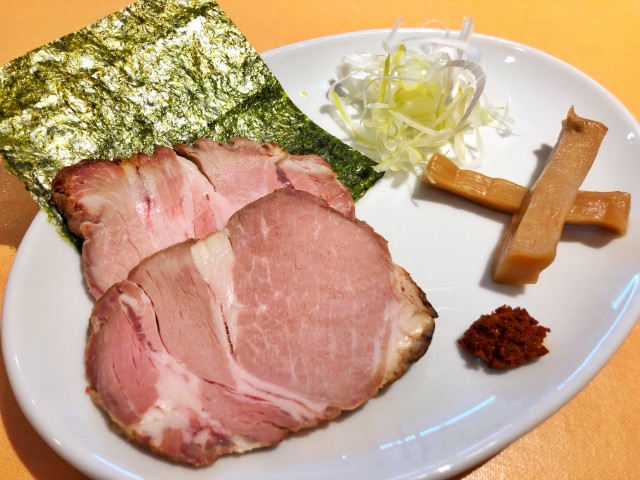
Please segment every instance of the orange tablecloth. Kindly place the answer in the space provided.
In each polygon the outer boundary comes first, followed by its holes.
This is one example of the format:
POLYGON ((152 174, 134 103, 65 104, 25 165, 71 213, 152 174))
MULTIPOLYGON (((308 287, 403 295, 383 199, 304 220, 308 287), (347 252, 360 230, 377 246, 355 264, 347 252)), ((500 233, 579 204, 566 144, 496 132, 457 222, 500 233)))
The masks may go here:
MULTIPOLYGON (((406 0, 375 2, 360 0, 272 0, 268 2, 251 0, 220 0, 219 4, 237 24, 259 52, 290 43, 324 35, 364 29, 390 27, 400 17, 404 18, 403 26, 414 27, 434 18, 458 29, 465 15, 475 19, 477 32, 511 39, 543 50, 575 66, 599 82, 621 100, 636 118, 640 119, 640 95, 637 90, 640 74, 639 50, 640 0, 584 1, 561 0, 499 1, 448 0, 441 2, 406 0)), ((553 416, 490 460, 461 476, 470 479, 623 479, 640 478, 640 326, 636 326, 629 337, 611 361, 584 390, 553 416)), ((0 0, 0 65, 51 40, 82 27, 129 4, 129 0, 104 0, 99 2, 82 0, 0 0)), ((85 478, 50 449, 29 424, 19 409, 10 388, 4 367, 0 366, 0 477, 10 479, 69 479, 85 478)), ((37 209, 18 181, 2 171, 0 175, 0 297, 4 292, 8 273, 18 245, 37 209)))

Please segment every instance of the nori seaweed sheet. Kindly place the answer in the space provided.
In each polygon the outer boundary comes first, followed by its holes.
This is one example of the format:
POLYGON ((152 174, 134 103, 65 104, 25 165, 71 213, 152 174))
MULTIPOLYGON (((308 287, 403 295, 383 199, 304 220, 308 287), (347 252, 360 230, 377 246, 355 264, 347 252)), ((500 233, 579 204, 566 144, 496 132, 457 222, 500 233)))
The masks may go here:
POLYGON ((212 0, 140 0, 134 4, 91 25, 26 54, 0 68, 0 152, 9 171, 20 179, 35 199, 66 236, 74 240, 50 202, 50 185, 58 170, 86 158, 116 159, 129 157, 138 152, 152 152, 156 146, 193 142, 202 136, 223 142, 236 135, 259 141, 271 141, 294 154, 316 153, 325 157, 357 201, 382 175, 372 169, 374 163, 316 125, 294 105, 270 70, 229 17, 212 0))

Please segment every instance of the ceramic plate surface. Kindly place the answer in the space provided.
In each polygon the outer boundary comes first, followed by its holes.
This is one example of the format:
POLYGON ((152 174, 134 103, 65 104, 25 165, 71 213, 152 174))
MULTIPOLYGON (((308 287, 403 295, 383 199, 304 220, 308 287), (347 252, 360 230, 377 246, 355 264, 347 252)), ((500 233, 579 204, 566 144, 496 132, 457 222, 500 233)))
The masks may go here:
MULTIPOLYGON (((575 395, 608 361, 640 316, 640 221, 638 208, 632 209, 628 234, 620 238, 594 228, 566 227, 554 263, 541 274, 538 284, 521 287, 496 286, 487 273, 493 251, 510 218, 420 185, 415 179, 384 178, 357 204, 357 214, 387 238, 395 262, 405 267, 439 312, 434 340, 427 354, 396 383, 361 408, 321 428, 291 437, 275 448, 223 459, 203 470, 172 465, 135 448, 110 430, 103 416, 85 393, 84 346, 92 303, 84 289, 79 256, 39 213, 19 247, 6 289, 3 324, 3 355, 15 394, 30 421, 47 442, 73 465, 94 478, 125 479, 299 479, 402 479, 446 477, 481 462, 533 428, 575 395), (457 348, 456 341, 475 318, 504 304, 524 307, 552 332, 548 335, 549 354, 536 362, 508 372, 493 373, 479 367, 457 348)), ((530 186, 543 156, 556 141, 562 120, 572 104, 579 115, 604 122, 610 130, 582 188, 592 190, 622 190, 640 199, 640 132, 636 121, 615 98, 588 77, 564 63, 532 48, 490 37, 476 36, 474 42, 482 53, 481 61, 487 73, 487 93, 494 104, 509 104, 518 132, 502 138, 489 128, 484 131, 486 158, 480 171, 530 186)), ((387 32, 368 31, 317 39, 267 52, 264 57, 294 101, 315 121, 347 142, 348 138, 334 118, 325 95, 338 63, 348 53, 378 49, 387 32)))

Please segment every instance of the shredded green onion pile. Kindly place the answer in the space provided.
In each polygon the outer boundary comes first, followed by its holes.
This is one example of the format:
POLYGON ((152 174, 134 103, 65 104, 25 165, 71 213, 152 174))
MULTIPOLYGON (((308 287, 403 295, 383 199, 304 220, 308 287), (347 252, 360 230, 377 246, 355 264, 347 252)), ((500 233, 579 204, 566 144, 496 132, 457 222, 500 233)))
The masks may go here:
POLYGON ((496 124, 504 135, 510 132, 511 121, 505 107, 493 107, 484 94, 485 74, 479 63, 473 59, 478 53, 469 42, 473 28, 473 20, 466 18, 458 38, 425 36, 412 38, 396 46, 393 42, 399 23, 394 27, 380 51, 372 53, 360 53, 345 57, 337 69, 338 80, 332 84, 329 94, 342 118, 355 137, 356 146, 375 152, 380 156, 376 171, 397 170, 425 163, 428 155, 437 151, 448 153, 459 166, 473 168, 479 165, 483 149, 479 126, 496 124), (416 41, 416 48, 410 50, 406 45, 416 41))

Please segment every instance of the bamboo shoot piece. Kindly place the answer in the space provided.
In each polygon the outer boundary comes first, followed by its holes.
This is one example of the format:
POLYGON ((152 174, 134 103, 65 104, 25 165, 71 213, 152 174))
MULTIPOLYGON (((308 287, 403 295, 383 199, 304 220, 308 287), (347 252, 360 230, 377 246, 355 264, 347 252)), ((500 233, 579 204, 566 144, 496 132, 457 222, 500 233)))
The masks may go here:
MULTIPOLYGON (((455 194, 467 200, 497 211, 514 214, 520 211, 521 205, 528 190, 527 188, 505 179, 490 177, 474 171, 460 168, 445 156, 436 152, 429 160, 426 166, 422 180, 424 184, 439 188, 455 194)), ((629 193, 616 191, 606 192, 578 191, 576 198, 565 220, 567 224, 599 226, 621 235, 626 233, 630 211, 631 197, 629 193)))
POLYGON ((558 244, 566 218, 575 200, 579 188, 591 167, 608 128, 600 122, 579 117, 571 107, 564 122, 559 136, 541 174, 533 186, 525 195, 519 212, 513 215, 510 227, 503 236, 495 254, 492 267, 493 282, 509 284, 528 284, 537 282, 540 272, 551 264, 555 257, 558 244))

